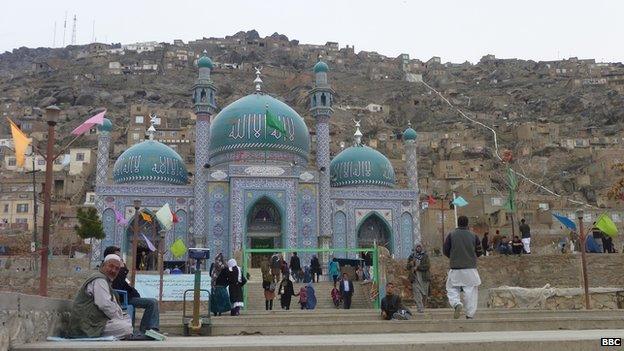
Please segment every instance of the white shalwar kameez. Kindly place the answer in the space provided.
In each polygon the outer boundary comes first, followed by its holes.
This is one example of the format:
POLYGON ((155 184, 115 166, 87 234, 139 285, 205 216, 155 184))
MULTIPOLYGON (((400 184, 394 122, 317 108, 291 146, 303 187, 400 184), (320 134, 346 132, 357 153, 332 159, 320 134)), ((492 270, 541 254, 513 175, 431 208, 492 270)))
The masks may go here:
POLYGON ((464 306, 466 317, 473 318, 476 312, 478 300, 478 287, 481 283, 480 277, 476 268, 471 268, 469 269, 449 269, 446 285, 447 295, 450 304, 453 309, 456 305, 461 304, 464 306), (460 297, 461 290, 464 292, 464 303, 462 304, 460 297))

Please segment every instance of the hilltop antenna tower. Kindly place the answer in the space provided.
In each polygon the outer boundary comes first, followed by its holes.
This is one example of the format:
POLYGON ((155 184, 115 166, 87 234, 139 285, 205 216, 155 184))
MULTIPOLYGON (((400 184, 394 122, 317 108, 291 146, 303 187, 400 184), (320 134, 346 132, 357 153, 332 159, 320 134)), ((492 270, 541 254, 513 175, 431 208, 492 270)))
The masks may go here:
POLYGON ((92 42, 95 42, 96 41, 95 34, 95 20, 93 20, 92 25, 92 42))
POLYGON ((74 45, 76 44, 76 26, 77 18, 75 14, 73 20, 72 35, 71 44, 74 45))
POLYGON ((54 25, 53 42, 52 48, 53 46, 53 49, 56 45, 56 35, 57 23, 55 20, 54 25))
POLYGON ((65 38, 66 34, 67 16, 67 12, 66 10, 65 15, 63 27, 63 35, 62 46, 65 47, 65 38))

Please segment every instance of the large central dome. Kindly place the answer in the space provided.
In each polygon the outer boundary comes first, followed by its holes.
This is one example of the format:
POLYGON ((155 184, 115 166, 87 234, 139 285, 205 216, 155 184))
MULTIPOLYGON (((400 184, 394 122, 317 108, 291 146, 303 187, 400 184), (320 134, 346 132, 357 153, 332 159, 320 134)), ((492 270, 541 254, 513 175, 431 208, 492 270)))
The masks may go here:
POLYGON ((264 93, 255 93, 241 98, 224 108, 220 113, 216 115, 211 124, 210 147, 209 153, 212 161, 218 155, 242 151, 273 151, 296 155, 308 159, 310 148, 309 132, 303 118, 294 110, 284 103, 264 93), (283 124, 286 133, 282 133, 269 125, 267 129, 267 110, 283 124))

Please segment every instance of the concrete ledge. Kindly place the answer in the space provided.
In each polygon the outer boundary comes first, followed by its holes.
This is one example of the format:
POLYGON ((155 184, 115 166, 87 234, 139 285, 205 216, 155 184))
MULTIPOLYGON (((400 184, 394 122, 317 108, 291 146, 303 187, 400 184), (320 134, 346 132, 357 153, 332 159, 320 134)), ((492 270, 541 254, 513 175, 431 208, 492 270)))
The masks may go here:
POLYGON ((617 348, 600 347, 600 337, 624 337, 624 330, 576 330, 572 331, 514 331, 500 332, 454 333, 369 334, 319 335, 262 336, 180 337, 171 337, 163 342, 51 342, 22 345, 14 349, 23 351, 46 350, 94 350, 98 349, 119 350, 225 350, 229 351, 266 350, 288 351, 297 350, 315 351, 336 350, 359 351, 363 350, 384 351, 406 350, 431 351, 453 350, 474 351, 504 350, 509 351, 543 350, 564 351, 613 350, 617 348))
POLYGON ((0 292, 0 350, 5 350, 15 347, 20 344, 45 340, 47 336, 56 335, 60 335, 61 331, 66 329, 69 319, 71 305, 71 301, 10 292, 0 292))

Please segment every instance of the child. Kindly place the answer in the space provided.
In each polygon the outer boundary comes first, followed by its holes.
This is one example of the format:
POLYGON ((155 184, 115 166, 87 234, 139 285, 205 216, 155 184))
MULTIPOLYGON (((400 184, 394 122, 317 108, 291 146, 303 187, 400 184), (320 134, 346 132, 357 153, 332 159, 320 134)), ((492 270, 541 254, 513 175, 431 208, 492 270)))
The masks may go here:
POLYGON ((305 286, 303 286, 300 288, 299 295, 299 302, 302 310, 305 309, 306 309, 307 303, 307 290, 305 286))
POLYGON ((336 308, 339 308, 341 300, 340 292, 339 289, 336 288, 336 284, 334 284, 334 286, 331 292, 331 297, 334 304, 336 308))

